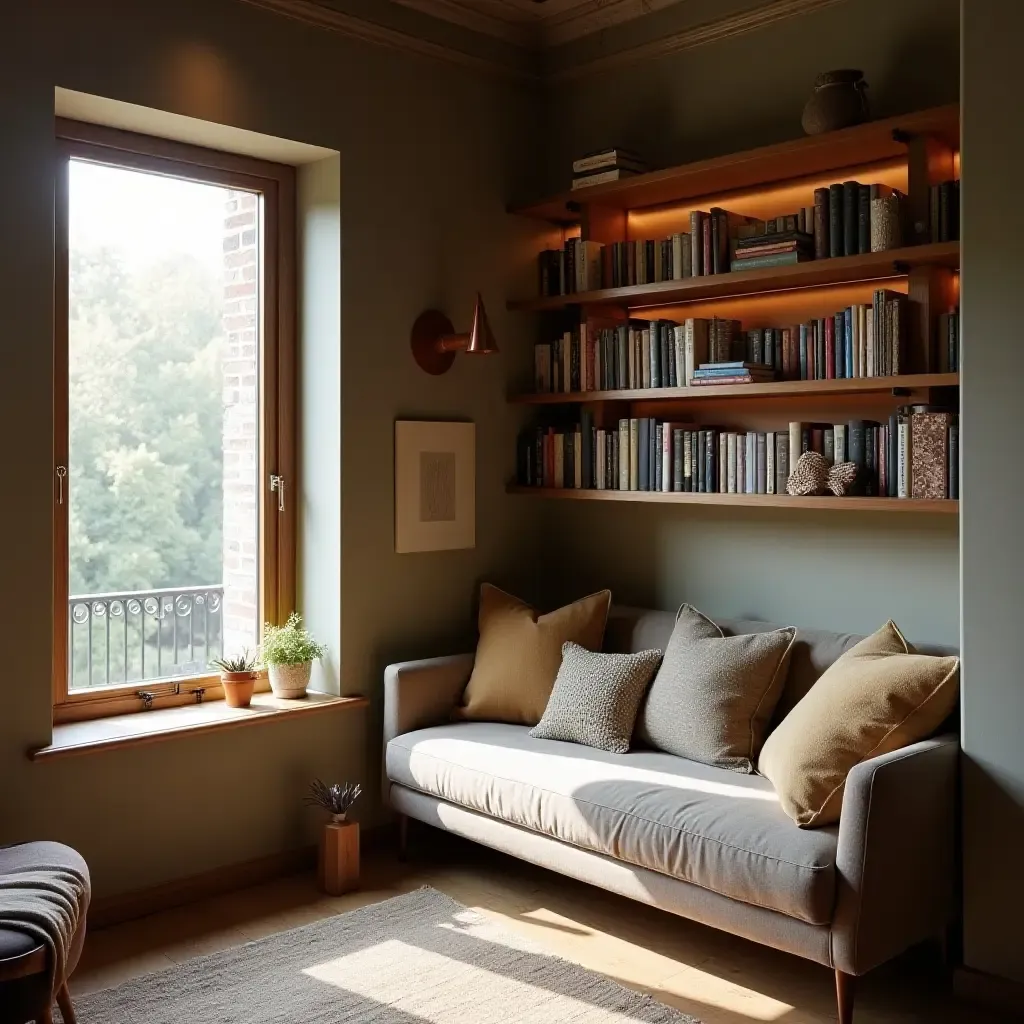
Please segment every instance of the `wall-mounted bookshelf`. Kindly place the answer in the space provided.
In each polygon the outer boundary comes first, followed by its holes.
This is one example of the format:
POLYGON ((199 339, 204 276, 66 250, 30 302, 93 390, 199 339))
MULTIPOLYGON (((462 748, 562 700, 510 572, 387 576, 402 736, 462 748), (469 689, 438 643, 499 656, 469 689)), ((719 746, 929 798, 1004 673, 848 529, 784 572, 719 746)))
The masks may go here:
POLYGON ((575 392, 522 393, 511 396, 509 400, 512 404, 531 405, 559 405, 606 402, 677 402, 681 403, 714 402, 720 399, 801 398, 812 396, 887 394, 959 385, 959 373, 932 373, 843 379, 777 381, 759 384, 721 385, 710 388, 679 387, 575 392))
MULTIPOLYGON (((730 320, 743 334, 829 320, 836 308, 869 307, 877 289, 896 296, 903 310, 891 372, 835 367, 833 376, 803 364, 757 382, 681 386, 680 355, 673 356, 672 386, 614 386, 590 372, 587 384, 509 395, 510 403, 536 407, 559 437, 571 430, 574 416, 609 436, 623 420, 646 419, 652 436, 665 423, 719 435, 759 433, 776 439, 791 423, 809 425, 813 444, 821 443, 820 428, 834 422, 837 447, 842 423, 881 424, 869 437, 879 495, 892 462, 882 464, 900 415, 927 415, 937 409, 959 410, 959 336, 957 323, 955 366, 940 337, 958 306, 960 249, 955 232, 938 231, 937 188, 959 177, 959 108, 953 105, 596 185, 511 208, 513 213, 545 221, 558 248, 578 236, 580 249, 600 252, 602 284, 625 281, 623 254, 644 238, 669 247, 704 210, 727 209, 730 217, 769 225, 797 206, 809 226, 814 194, 840 182, 878 183, 871 196, 898 195, 903 215, 902 245, 866 252, 862 239, 850 255, 803 253, 799 263, 692 275, 687 254, 684 273, 645 273, 647 283, 588 289, 509 300, 508 310, 545 314, 553 325, 575 320, 582 340, 594 324, 667 323, 672 330, 694 318, 730 320)), ((566 499, 858 511, 958 514, 956 498, 791 496, 783 493, 729 493, 660 489, 645 489, 510 485, 508 493, 566 499)), ((947 432, 947 494, 958 467, 952 432, 947 432)), ((732 247, 714 269, 742 266, 736 235, 732 247)), ((698 257, 697 235, 692 231, 694 268, 698 257)), ((659 264, 668 267, 667 249, 660 249, 659 264)), ((708 487, 725 486, 716 471, 708 487)), ((652 440, 650 473, 658 461, 652 440)), ((664 474, 674 465, 666 450, 664 474)), ((724 460, 726 447, 708 457, 724 460)), ((708 260, 705 234, 701 262, 708 260)))
POLYGON ((955 500, 901 499, 873 497, 796 496, 776 494, 692 493, 540 488, 509 485, 506 493, 554 499, 597 501, 620 501, 661 504, 690 504, 720 506, 765 507, 823 511, 931 513, 957 515, 959 502, 955 500))
POLYGON ((566 309, 573 306, 621 306, 633 311, 712 299, 740 298, 768 293, 833 285, 877 282, 906 277, 915 269, 938 267, 956 270, 959 266, 959 242, 946 242, 913 246, 881 252, 811 261, 790 266, 719 274, 595 291, 508 301, 507 308, 511 311, 549 311, 566 309))

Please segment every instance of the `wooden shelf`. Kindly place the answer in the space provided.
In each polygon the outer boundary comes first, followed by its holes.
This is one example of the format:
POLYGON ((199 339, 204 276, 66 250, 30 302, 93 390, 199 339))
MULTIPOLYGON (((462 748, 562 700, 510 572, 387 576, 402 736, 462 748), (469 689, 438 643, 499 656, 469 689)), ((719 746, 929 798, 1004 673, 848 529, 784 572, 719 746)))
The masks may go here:
POLYGON ((509 403, 525 405, 560 405, 603 402, 655 402, 670 401, 695 402, 732 398, 798 397, 824 395, 888 393, 895 389, 916 390, 926 388, 959 386, 958 373, 934 373, 847 379, 783 381, 757 384, 724 385, 701 387, 654 388, 563 393, 528 393, 510 396, 509 403))
POLYGON ((952 149, 959 149, 959 106, 950 105, 874 122, 816 136, 812 136, 639 175, 620 181, 567 192, 539 202, 510 206, 510 212, 555 223, 570 224, 580 221, 580 207, 585 204, 627 210, 694 199, 698 197, 760 186, 849 167, 907 157, 907 137, 924 136, 940 139, 952 149))
POLYGON ((905 276, 913 267, 932 266, 958 268, 960 259, 959 241, 920 245, 861 255, 810 261, 789 266, 734 272, 565 295, 508 301, 507 308, 512 311, 534 311, 557 310, 580 305, 613 305, 636 309, 712 299, 737 297, 821 286, 876 281, 905 276))
POLYGON ((772 494, 738 494, 634 491, 544 488, 509 485, 506 493, 554 499, 641 502, 665 504, 690 504, 780 508, 828 511, 921 513, 932 514, 958 514, 959 502, 955 500, 898 499, 875 497, 796 496, 772 494))

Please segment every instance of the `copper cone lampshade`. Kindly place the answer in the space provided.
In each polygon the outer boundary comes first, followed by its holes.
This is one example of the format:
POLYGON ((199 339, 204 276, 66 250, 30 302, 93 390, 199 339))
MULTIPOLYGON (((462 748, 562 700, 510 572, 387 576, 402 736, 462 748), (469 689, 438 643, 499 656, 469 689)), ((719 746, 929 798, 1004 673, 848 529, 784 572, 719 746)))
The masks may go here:
POLYGON ((411 336, 411 346, 414 357, 422 369, 433 375, 443 374, 450 368, 458 351, 476 355, 496 354, 499 350, 488 320, 481 296, 478 292, 471 330, 467 333, 455 333, 451 321, 442 313, 436 310, 425 311, 416 319, 411 336))

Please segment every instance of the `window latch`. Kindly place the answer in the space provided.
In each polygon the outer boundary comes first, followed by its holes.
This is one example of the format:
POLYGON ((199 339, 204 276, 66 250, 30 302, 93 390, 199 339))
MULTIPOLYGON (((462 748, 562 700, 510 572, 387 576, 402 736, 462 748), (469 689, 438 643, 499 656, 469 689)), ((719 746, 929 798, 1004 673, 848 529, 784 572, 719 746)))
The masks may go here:
POLYGON ((64 505, 64 482, 67 475, 67 467, 63 465, 58 465, 55 469, 57 481, 57 499, 58 505, 64 505))
POLYGON ((144 710, 148 711, 152 710, 155 694, 150 691, 141 690, 136 692, 136 697, 142 701, 144 710))
POLYGON ((283 475, 273 474, 270 477, 270 491, 278 493, 278 512, 285 512, 285 479, 283 475))

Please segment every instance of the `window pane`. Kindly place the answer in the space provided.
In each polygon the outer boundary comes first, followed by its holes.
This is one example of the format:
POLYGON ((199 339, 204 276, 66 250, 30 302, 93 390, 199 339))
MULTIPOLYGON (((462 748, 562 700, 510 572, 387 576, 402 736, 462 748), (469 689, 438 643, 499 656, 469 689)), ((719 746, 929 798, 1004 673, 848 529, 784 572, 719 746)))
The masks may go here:
POLYGON ((210 658, 256 645, 259 624, 257 495, 260 212, 257 195, 73 159, 70 170, 69 482, 69 691, 207 672, 210 658))

